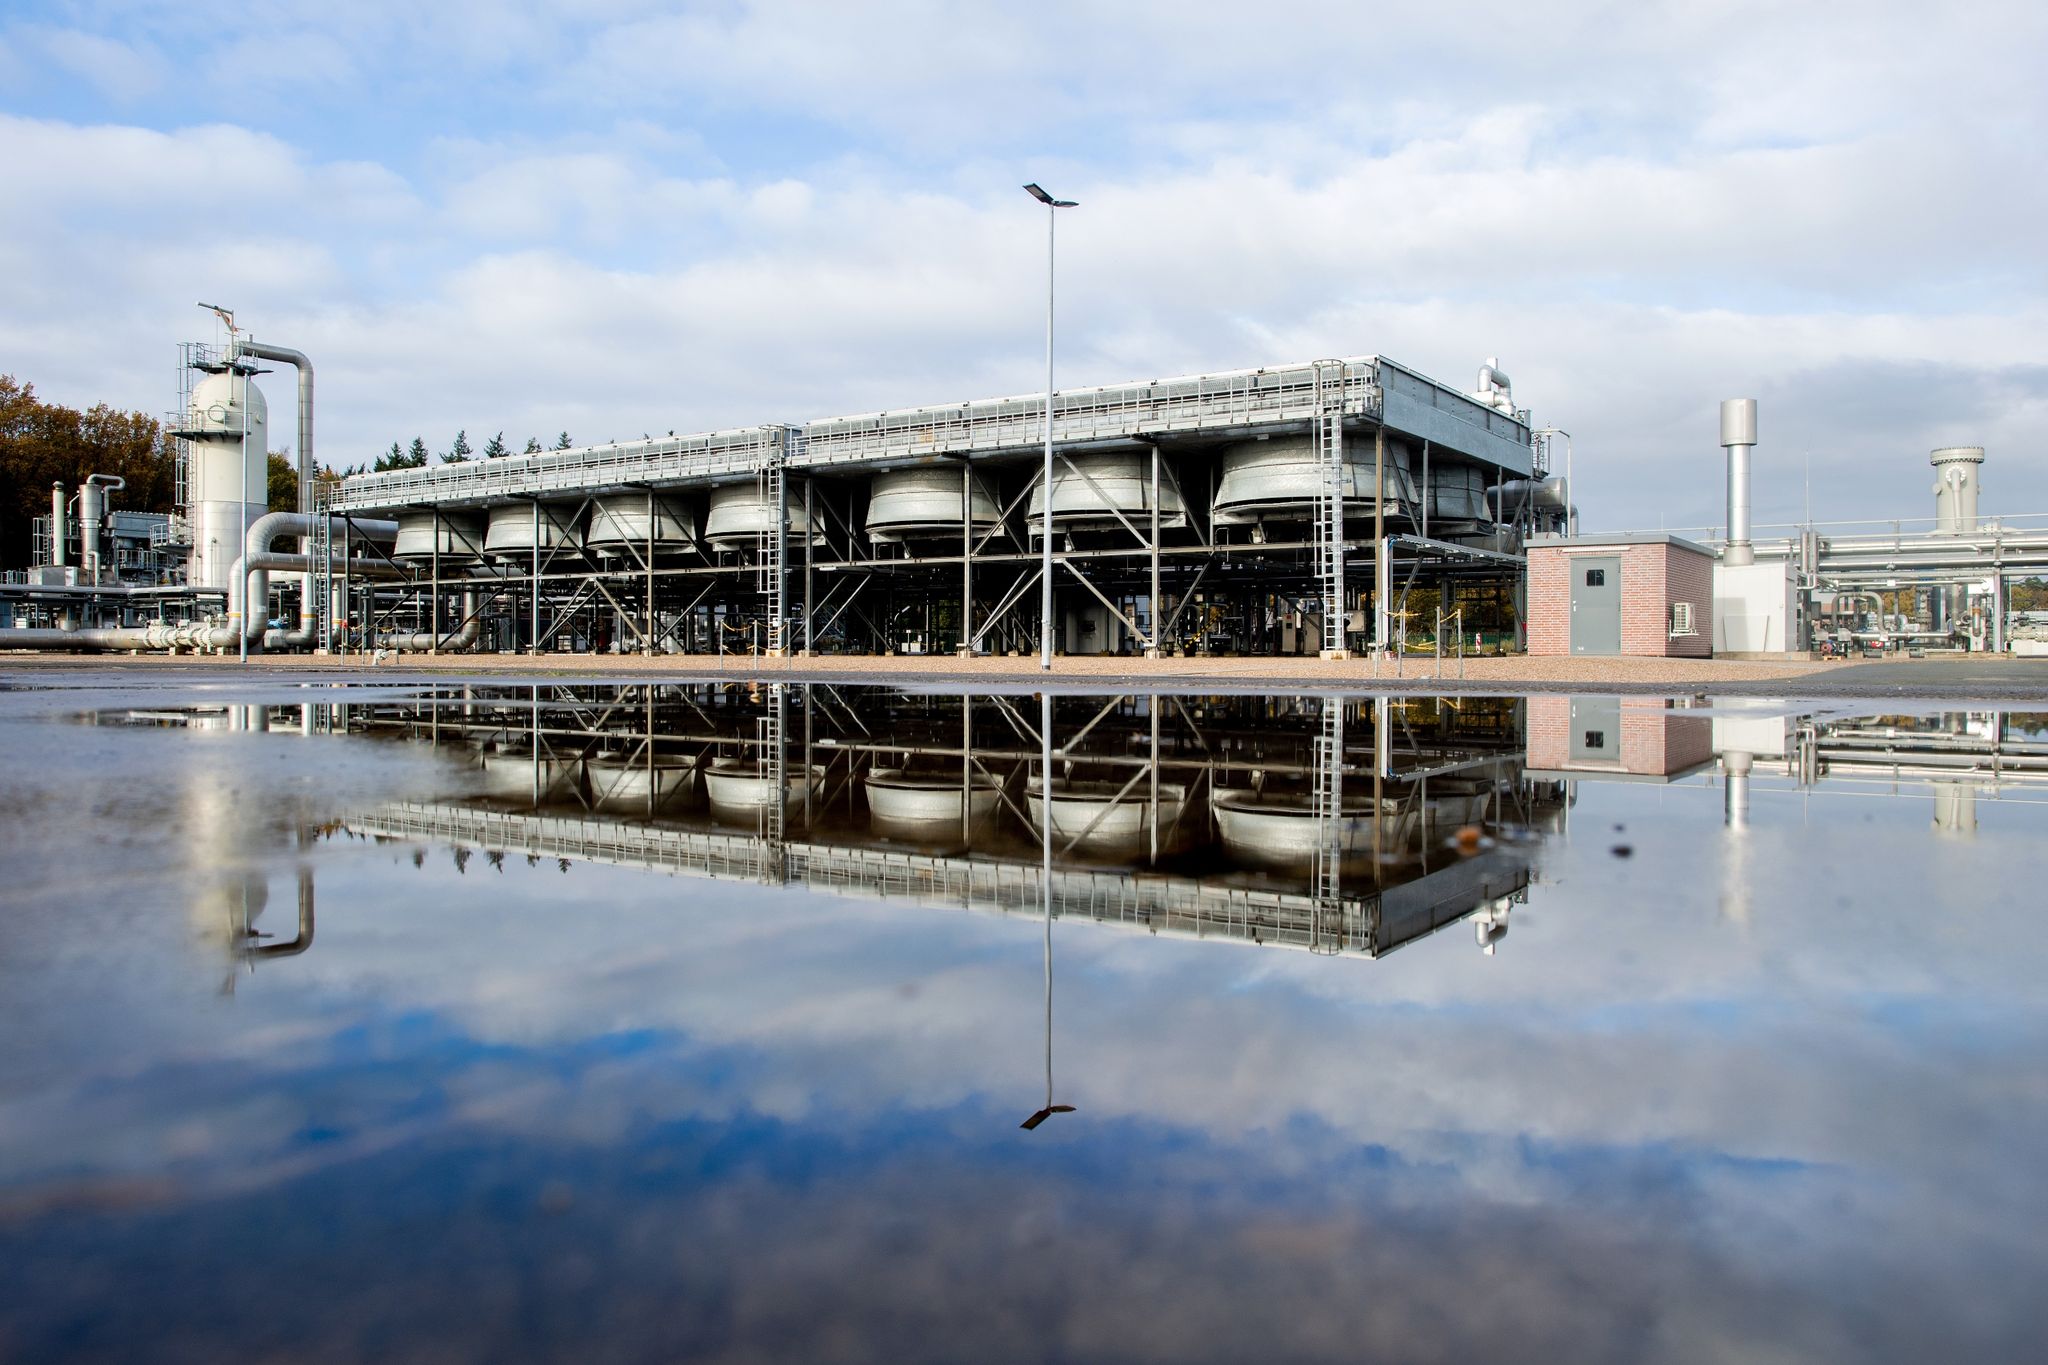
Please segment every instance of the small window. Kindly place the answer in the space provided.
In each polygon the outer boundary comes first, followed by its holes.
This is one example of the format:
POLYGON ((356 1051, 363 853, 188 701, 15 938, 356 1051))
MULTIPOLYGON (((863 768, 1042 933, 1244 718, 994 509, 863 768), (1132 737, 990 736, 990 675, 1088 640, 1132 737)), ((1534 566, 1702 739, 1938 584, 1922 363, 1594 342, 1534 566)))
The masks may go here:
POLYGON ((1585 573, 1585 587, 1601 587, 1605 586, 1606 577, 1604 569, 1587 569, 1585 573))
POLYGON ((1604 749, 1606 736, 1604 732, 1599 730, 1586 730, 1584 734, 1584 742, 1582 747, 1589 750, 1596 749, 1604 749))
POLYGON ((1693 618, 1693 605, 1689 602, 1676 602, 1671 605, 1671 616, 1670 633, 1671 637, 1691 636, 1696 633, 1693 618))

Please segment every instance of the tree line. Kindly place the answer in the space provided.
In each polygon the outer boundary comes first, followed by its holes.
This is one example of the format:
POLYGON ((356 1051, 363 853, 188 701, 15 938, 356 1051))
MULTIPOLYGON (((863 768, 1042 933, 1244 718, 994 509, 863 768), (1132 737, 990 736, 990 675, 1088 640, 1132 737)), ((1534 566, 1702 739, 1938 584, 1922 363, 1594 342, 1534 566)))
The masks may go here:
MULTIPOLYGON (((422 437, 416 435, 407 446, 396 441, 368 467, 372 472, 425 467, 438 459, 439 463, 465 463, 479 456, 468 440, 465 430, 459 430, 448 449, 434 456, 422 437)), ((499 458, 516 453, 507 445, 502 431, 490 437, 480 454, 485 459, 499 458)), ((520 454, 543 453, 543 448, 538 438, 529 436, 520 454)), ((550 449, 559 451, 571 448, 570 434, 564 430, 550 449)), ((357 466, 344 472, 351 474, 363 472, 363 467, 357 466)))
MULTIPOLYGON (((166 514, 176 510, 176 443, 156 417, 137 411, 120 411, 103 402, 83 411, 39 398, 32 384, 0 373, 0 567, 25 567, 32 559, 32 521, 49 514, 52 483, 62 481, 70 497, 91 474, 116 475, 126 483, 111 499, 112 508, 166 514)), ((266 501, 270 510, 297 510, 297 467, 289 451, 267 451, 266 501)), ((317 476, 328 481, 340 477, 330 469, 321 469, 317 476)))
POLYGON ((31 521, 49 513, 52 482, 62 481, 71 493, 92 473, 115 475, 125 480, 125 488, 114 497, 117 506, 128 509, 167 512, 174 509, 176 448, 155 417, 141 412, 121 412, 102 402, 83 411, 37 398, 33 385, 0 373, 0 566, 26 566, 31 558, 31 521))

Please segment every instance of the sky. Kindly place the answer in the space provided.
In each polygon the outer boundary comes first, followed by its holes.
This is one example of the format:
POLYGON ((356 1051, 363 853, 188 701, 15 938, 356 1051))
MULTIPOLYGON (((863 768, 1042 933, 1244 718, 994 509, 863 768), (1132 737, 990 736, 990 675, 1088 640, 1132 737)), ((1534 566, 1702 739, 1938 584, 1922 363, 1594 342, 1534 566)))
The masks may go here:
MULTIPOLYGON (((2048 10, 2020 3, 1508 3, 1257 8, 1199 0, 997 6, 909 0, 847 4, 289 0, 209 16, 155 0, 15 0, 0 23, 0 367, 62 402, 164 411, 175 405, 176 343, 217 335, 196 301, 227 304, 255 337, 308 352, 319 371, 319 458, 355 465, 397 440, 618 440, 1031 391, 1043 382, 1044 213, 1019 187, 1033 180, 1081 203, 1059 222, 1059 383, 1073 385, 1378 353, 1465 388, 1492 355, 1540 422, 1568 429, 1587 529, 1711 526, 1723 516, 1717 401, 1759 398, 1756 521, 1929 516, 1932 446, 1985 444, 1984 513, 2048 513, 2048 288, 2038 136, 2048 121, 2048 10)), ((269 381, 282 434, 291 384, 269 381)))

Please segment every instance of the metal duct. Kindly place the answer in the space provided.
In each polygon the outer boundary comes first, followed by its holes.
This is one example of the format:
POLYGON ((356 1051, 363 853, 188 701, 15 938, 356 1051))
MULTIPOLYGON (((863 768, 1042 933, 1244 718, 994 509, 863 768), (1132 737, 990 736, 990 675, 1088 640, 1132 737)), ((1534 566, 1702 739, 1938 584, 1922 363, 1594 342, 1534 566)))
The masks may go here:
POLYGON ((298 373, 298 510, 302 513, 310 511, 313 472, 314 394, 314 371, 309 359, 300 351, 239 338, 234 345, 235 355, 293 365, 298 373))
POLYGON ((1727 484, 1728 514, 1727 539, 1720 562, 1730 566, 1750 565, 1755 561, 1751 535, 1751 454, 1757 440, 1757 399, 1723 399, 1720 408, 1721 442, 1727 454, 1727 484))

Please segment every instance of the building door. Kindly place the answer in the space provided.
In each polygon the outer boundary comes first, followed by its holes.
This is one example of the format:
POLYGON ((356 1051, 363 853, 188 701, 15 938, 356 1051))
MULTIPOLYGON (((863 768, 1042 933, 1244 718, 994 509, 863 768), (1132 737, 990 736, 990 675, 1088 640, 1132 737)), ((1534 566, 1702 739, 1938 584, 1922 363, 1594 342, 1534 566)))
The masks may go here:
POLYGON ((1618 655, 1621 651, 1621 560, 1617 557, 1573 557, 1569 559, 1571 578, 1571 645, 1573 654, 1618 655))
POLYGON ((1573 697, 1569 703, 1570 723, 1569 760, 1574 764, 1609 762, 1618 764, 1620 760, 1620 697, 1573 697))

